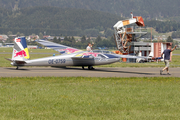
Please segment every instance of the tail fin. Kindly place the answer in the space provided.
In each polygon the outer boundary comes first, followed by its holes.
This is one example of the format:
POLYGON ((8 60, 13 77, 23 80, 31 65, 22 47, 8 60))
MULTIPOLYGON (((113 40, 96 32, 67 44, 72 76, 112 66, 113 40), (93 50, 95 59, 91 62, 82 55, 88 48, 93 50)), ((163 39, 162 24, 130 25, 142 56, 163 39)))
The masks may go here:
POLYGON ((26 60, 30 59, 29 52, 27 46, 26 40, 25 37, 18 37, 14 39, 14 46, 12 56, 12 60, 22 61, 26 61, 26 60))

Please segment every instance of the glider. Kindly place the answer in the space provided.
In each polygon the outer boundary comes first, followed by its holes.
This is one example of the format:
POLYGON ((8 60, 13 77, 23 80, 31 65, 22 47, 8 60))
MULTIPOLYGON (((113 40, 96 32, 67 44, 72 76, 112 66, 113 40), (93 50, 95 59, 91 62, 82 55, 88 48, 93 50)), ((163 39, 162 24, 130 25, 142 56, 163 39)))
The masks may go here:
POLYGON ((84 51, 71 47, 70 47, 63 45, 54 43, 49 41, 41 40, 35 40, 39 43, 47 47, 53 48, 55 50, 60 52, 62 54, 61 55, 42 58, 30 60, 30 56, 28 51, 25 37, 18 37, 14 39, 14 46, 12 55, 12 59, 9 59, 5 58, 10 61, 11 61, 11 65, 16 66, 17 66, 16 70, 20 66, 58 66, 62 67, 67 66, 82 66, 83 70, 84 68, 84 66, 88 66, 89 71, 90 70, 94 69, 93 66, 100 65, 110 64, 115 62, 119 62, 120 58, 144 58, 148 59, 150 57, 142 57, 127 55, 121 55, 110 53, 104 53, 90 52, 84 51))

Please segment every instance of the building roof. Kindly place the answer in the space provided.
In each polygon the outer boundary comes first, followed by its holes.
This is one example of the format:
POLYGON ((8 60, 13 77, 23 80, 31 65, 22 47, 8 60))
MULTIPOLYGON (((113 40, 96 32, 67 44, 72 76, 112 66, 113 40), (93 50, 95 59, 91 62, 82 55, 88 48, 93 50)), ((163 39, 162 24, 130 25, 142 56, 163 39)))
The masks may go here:
POLYGON ((7 40, 8 38, 8 36, 6 35, 0 35, 0 40, 7 40))
POLYGON ((0 35, 0 36, 4 38, 8 38, 8 36, 6 35, 0 35))

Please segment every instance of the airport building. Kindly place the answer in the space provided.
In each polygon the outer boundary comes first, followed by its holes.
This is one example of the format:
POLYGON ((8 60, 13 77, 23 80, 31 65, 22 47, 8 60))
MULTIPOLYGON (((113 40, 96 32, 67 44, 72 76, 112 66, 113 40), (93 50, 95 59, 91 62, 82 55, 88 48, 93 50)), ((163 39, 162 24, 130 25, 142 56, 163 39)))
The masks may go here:
MULTIPOLYGON (((172 43, 166 42, 151 43, 141 42, 132 42, 131 44, 131 48, 129 52, 129 54, 138 56, 157 57, 161 57, 161 53, 170 46, 172 45, 172 43)), ((127 59, 126 63, 127 62, 141 62, 134 59, 127 59)), ((160 60, 163 61, 163 59, 160 60)))

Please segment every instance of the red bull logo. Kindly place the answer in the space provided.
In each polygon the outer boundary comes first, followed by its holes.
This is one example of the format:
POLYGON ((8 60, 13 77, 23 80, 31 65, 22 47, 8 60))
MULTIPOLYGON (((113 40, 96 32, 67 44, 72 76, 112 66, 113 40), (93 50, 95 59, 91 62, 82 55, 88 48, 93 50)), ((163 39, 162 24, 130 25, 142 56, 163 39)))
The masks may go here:
POLYGON ((14 57, 18 57, 18 56, 22 57, 27 56, 26 52, 23 50, 19 52, 16 52, 16 50, 14 50, 14 55, 15 53, 14 57))

